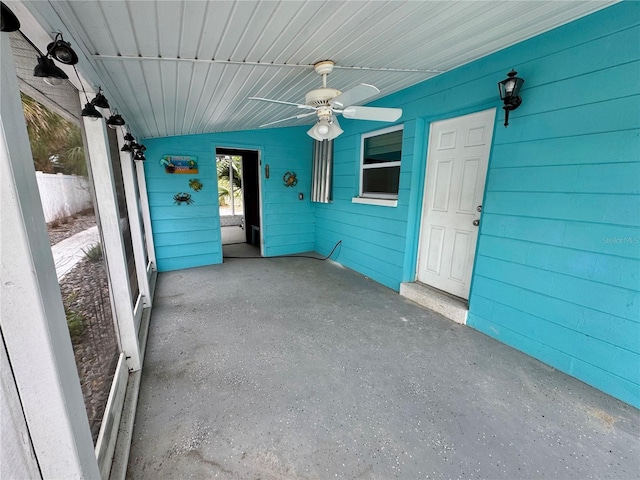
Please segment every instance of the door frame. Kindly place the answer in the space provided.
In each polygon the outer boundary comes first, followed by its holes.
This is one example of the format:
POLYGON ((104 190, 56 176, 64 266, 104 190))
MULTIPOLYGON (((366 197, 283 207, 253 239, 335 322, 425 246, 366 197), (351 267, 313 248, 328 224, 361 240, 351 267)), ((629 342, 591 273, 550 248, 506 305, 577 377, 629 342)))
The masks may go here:
MULTIPOLYGON (((264 258, 265 241, 265 237, 263 215, 263 188, 262 169, 263 147, 254 145, 246 145, 223 143, 225 144, 214 144, 214 159, 218 149, 236 150, 240 150, 256 152, 258 161, 257 169, 258 173, 258 213, 260 224, 260 255, 264 258)), ((222 246, 221 229, 221 225, 219 225, 219 241, 222 246)), ((245 228, 247 228, 246 221, 245 223, 245 228)))
MULTIPOLYGON (((416 252, 414 262, 414 270, 413 281, 417 283, 421 258, 420 255, 420 250, 423 238, 423 224, 425 217, 426 202, 429 197, 426 191, 428 169, 431 153, 430 144, 431 131, 433 124, 480 113, 492 111, 495 113, 490 142, 489 152, 487 160, 487 172, 483 192, 482 204, 484 207, 486 196, 486 188, 489 171, 489 166, 493 149, 496 127, 497 109, 494 107, 458 114, 457 115, 434 119, 427 124, 424 133, 425 142, 426 146, 424 156, 425 160, 423 176, 420 185, 421 186, 419 215, 417 222, 416 252)), ((473 257, 473 263, 471 269, 471 275, 469 285, 469 297, 473 286, 475 265, 477 257, 478 247, 478 243, 482 221, 480 221, 473 257)), ((455 298, 468 304, 468 300, 438 289, 428 284, 424 284, 442 294, 442 296, 455 298)))

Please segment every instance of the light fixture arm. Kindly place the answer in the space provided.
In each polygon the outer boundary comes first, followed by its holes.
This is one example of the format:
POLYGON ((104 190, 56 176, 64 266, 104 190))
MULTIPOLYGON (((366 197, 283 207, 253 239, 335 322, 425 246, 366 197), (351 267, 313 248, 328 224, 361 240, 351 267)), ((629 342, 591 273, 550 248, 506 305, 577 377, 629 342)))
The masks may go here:
POLYGON ((62 34, 63 33, 59 32, 55 34, 54 41, 49 44, 48 47, 47 52, 47 56, 51 56, 53 49, 54 51, 55 46, 59 39, 62 39, 62 34))

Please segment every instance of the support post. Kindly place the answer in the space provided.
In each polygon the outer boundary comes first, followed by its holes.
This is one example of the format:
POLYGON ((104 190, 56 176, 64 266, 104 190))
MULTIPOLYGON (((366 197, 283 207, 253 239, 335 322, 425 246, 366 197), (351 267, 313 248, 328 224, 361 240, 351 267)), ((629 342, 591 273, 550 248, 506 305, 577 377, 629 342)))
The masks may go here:
MULTIPOLYGON (((141 366, 140 352, 133 312, 133 302, 127 268, 127 263, 120 222, 120 218, 105 121, 101 119, 93 120, 83 117, 84 125, 96 200, 96 207, 99 218, 103 239, 103 250, 107 267, 109 282, 114 308, 116 327, 121 348, 125 356, 130 371, 138 371, 141 366)), ((81 102, 83 97, 80 93, 81 102)))
POLYGON ((134 161, 140 198, 140 206, 145 234, 145 240, 147 248, 147 253, 153 272, 157 270, 156 264, 157 266, 150 215, 150 209, 148 199, 148 194, 146 186, 146 179, 144 169, 144 163, 141 159, 136 161, 134 161))
POLYGON ((125 142, 124 137, 124 133, 120 127, 116 129, 125 193, 131 235, 138 283, 143 300, 144 307, 150 307, 152 302, 153 295, 150 289, 149 279, 147 273, 146 257, 143 226, 141 220, 141 213, 138 206, 138 191, 136 187, 136 180, 134 168, 134 163, 131 153, 120 151, 125 142))
POLYGON ((2 61, 0 72, 0 189, 3 199, 0 209, 0 235, 1 277, 0 328, 19 395, 26 423, 42 477, 71 479, 100 478, 64 310, 61 297, 36 180, 35 171, 22 109, 15 68, 8 38, 3 32, 0 44, 0 57, 2 61))

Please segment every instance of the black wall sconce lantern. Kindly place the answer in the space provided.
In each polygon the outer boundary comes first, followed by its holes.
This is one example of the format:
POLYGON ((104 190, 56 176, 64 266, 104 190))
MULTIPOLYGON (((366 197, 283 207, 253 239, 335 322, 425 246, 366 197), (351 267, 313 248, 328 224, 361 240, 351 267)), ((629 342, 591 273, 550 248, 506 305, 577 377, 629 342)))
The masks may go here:
POLYGON ((507 75, 509 76, 504 80, 498 83, 499 90, 501 99, 504 103, 503 109, 505 110, 505 121, 504 126, 508 127, 509 112, 516 109, 521 105, 522 101, 521 97, 518 94, 524 82, 522 78, 517 77, 517 72, 512 69, 507 75))
POLYGON ((20 22, 13 12, 2 2, 0 2, 0 8, 1 32, 11 32, 19 30, 20 26, 20 22))

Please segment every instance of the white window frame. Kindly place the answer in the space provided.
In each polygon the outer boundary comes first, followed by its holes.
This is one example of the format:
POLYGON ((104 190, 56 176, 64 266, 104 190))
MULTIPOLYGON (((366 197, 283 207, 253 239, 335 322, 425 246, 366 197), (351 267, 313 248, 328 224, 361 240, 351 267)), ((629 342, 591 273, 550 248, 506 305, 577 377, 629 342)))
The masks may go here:
POLYGON ((383 206, 397 206, 398 194, 378 193, 363 193, 364 170, 376 168, 401 167, 401 161, 397 161, 365 165, 364 162, 365 140, 369 138, 382 135, 400 130, 404 130, 404 125, 402 124, 366 133, 361 135, 360 156, 359 179, 359 193, 358 197, 352 199, 352 203, 360 203, 373 204, 383 206))

